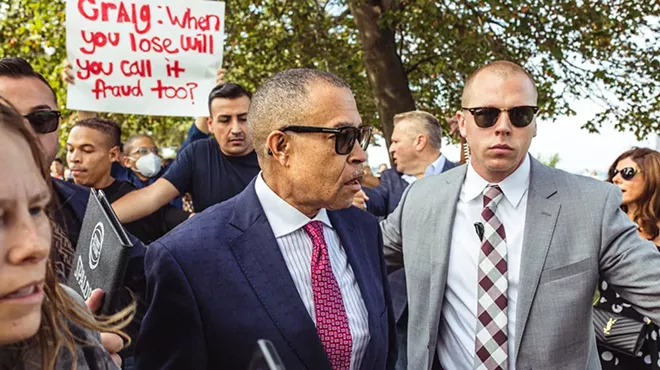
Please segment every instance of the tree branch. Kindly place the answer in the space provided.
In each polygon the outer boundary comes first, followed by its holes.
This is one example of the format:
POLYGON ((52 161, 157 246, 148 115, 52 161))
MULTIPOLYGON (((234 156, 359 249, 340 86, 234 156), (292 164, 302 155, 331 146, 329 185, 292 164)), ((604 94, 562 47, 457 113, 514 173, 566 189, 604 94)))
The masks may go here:
POLYGON ((427 57, 420 60, 405 70, 406 75, 414 71, 421 65, 425 63, 429 62, 438 57, 438 54, 434 54, 432 55, 427 57))

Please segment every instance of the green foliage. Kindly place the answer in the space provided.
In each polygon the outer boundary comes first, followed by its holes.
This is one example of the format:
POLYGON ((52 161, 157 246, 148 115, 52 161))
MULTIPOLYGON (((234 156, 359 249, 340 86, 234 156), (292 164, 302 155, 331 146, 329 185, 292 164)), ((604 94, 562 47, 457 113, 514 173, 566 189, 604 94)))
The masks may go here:
POLYGON ((537 160, 538 160, 545 165, 554 168, 559 163, 561 159, 558 153, 556 153, 546 158, 545 158, 540 154, 536 155, 537 160))
MULTIPOLYGON (((518 1, 510 0, 415 1, 369 0, 384 10, 379 22, 395 28, 397 49, 406 70, 410 88, 418 107, 440 116, 452 115, 460 105, 462 83, 471 71, 491 60, 506 59, 522 63, 537 80, 543 119, 575 114, 571 102, 590 97, 602 105, 604 110, 583 126, 594 131, 605 121, 613 121, 620 130, 632 130, 639 138, 660 129, 660 45, 656 41, 660 33, 660 2, 545 0, 518 1)), ((244 84, 253 91, 263 80, 276 71, 296 67, 314 67, 333 71, 347 80, 354 90, 364 122, 378 125, 377 111, 364 66, 363 51, 352 16, 347 6, 348 0, 228 0, 224 66, 228 71, 226 79, 244 84)), ((21 56, 33 63, 36 69, 45 74, 57 91, 61 106, 65 101, 65 89, 59 77, 65 55, 64 0, 3 0, 6 5, 0 12, 0 56, 21 56)), ((125 135, 150 130, 162 145, 178 144, 193 119, 123 115, 111 115, 123 125, 125 135)), ((61 135, 68 134, 66 124, 61 135)))

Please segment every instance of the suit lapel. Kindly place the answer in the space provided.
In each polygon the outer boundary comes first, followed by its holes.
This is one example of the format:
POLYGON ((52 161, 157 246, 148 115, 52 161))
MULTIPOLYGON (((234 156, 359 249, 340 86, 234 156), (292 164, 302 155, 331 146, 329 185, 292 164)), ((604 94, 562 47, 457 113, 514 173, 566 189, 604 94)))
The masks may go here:
POLYGON ((235 208, 229 222, 240 230, 239 235, 230 242, 230 247, 241 270, 272 320, 292 349, 308 369, 330 369, 329 362, 323 363, 319 354, 325 354, 315 326, 300 297, 289 272, 273 233, 254 190, 254 180, 237 198, 234 207, 240 206, 240 210, 235 208))
POLYGON ((520 352, 520 347, 533 301, 537 290, 541 273, 543 268, 554 231, 561 204, 557 201, 551 198, 557 191, 549 170, 543 165, 532 158, 525 224, 520 272, 520 286, 518 294, 516 321, 516 341, 515 345, 517 357, 520 352))
MULTIPOLYGON (((349 222, 346 217, 340 217, 342 211, 330 211, 328 215, 346 253, 348 262, 352 269, 356 279, 368 313, 369 332, 373 335, 379 332, 379 319, 381 318, 376 316, 380 313, 377 296, 382 293, 375 289, 374 281, 381 280, 381 276, 373 272, 380 272, 380 266, 372 266, 370 263, 376 259, 369 256, 367 246, 361 231, 355 228, 355 224, 349 222)), ((372 368, 373 364, 366 364, 367 359, 375 360, 376 356, 373 353, 373 341, 370 341, 363 358, 362 368, 372 368)))
MULTIPOLYGON (((446 178, 446 188, 438 194, 446 195, 445 199, 439 199, 438 204, 443 205, 453 205, 452 209, 444 211, 438 211, 436 208, 433 212, 436 216, 438 221, 436 225, 431 225, 425 242, 420 243, 420 245, 426 245, 430 248, 431 264, 432 271, 429 272, 430 279, 429 306, 429 312, 431 312, 431 321, 429 324, 430 334, 430 343, 435 346, 437 339, 441 310, 448 272, 449 258, 454 220, 462 186, 467 170, 467 165, 462 165, 456 172, 455 176, 450 176, 446 178)), ((434 353, 434 349, 429 350, 434 353)))

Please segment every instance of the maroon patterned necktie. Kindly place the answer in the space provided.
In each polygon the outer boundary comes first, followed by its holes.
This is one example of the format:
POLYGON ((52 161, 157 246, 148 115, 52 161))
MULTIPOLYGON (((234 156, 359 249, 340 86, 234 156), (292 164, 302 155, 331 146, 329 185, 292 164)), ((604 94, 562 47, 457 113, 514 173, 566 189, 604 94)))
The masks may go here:
POLYGON ((347 315, 338 283, 333 273, 323 232, 323 224, 319 221, 313 221, 304 226, 305 231, 311 239, 313 244, 313 249, 311 265, 311 276, 317 331, 331 364, 332 370, 349 370, 351 362, 352 340, 347 315))
POLYGON ((477 319, 474 366, 474 370, 504 370, 508 369, 507 325, 508 321, 507 310, 508 306, 507 251, 506 235, 504 226, 496 215, 497 206, 504 196, 498 185, 490 185, 484 190, 483 197, 484 207, 481 214, 484 221, 484 234, 479 255, 478 274, 477 319))

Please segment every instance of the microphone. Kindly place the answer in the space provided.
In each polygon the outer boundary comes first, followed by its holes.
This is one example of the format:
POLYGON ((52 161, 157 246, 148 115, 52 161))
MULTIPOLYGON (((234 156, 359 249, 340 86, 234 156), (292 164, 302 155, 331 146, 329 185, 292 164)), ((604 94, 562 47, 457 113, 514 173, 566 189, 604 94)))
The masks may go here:
POLYGON ((477 223, 474 223, 475 230, 478 236, 480 241, 483 241, 484 233, 485 232, 483 223, 479 222, 475 222, 477 223))

